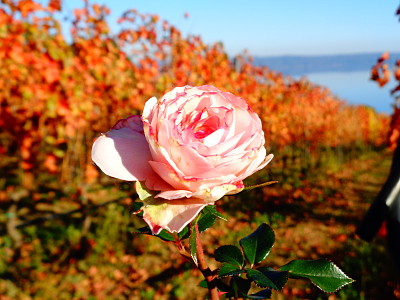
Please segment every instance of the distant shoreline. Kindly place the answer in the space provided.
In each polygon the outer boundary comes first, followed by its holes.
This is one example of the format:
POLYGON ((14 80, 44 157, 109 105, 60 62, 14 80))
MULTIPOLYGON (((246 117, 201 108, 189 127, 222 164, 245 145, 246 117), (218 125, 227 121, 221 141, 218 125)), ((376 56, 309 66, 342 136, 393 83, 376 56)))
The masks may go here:
MULTIPOLYGON (((345 54, 331 55, 316 55, 310 56, 294 55, 272 56, 254 56, 254 64, 258 66, 266 66, 272 70, 275 71, 281 72, 286 75, 297 76, 312 73, 335 72, 348 72, 365 71, 370 70, 382 53, 383 52, 377 52, 375 53, 345 54)), ((400 52, 392 52, 388 62, 390 66, 394 64, 397 59, 400 59, 400 52)))

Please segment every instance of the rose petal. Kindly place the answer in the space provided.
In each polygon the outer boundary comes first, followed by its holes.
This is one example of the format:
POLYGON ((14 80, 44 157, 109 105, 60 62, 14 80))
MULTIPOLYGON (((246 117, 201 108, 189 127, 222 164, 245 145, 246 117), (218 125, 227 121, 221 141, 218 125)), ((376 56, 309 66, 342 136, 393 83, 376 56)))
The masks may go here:
POLYGON ((145 180, 147 172, 148 166, 147 162, 151 157, 147 142, 143 137, 143 135, 134 132, 126 128, 122 129, 112 130, 97 139, 93 145, 92 152, 92 159, 100 168, 107 175, 127 181, 145 180))
POLYGON ((196 193, 193 194, 193 197, 196 197, 201 198, 208 202, 214 202, 220 199, 224 196, 228 194, 230 195, 233 194, 237 193, 243 190, 244 186, 242 182, 239 182, 234 184, 230 183, 219 185, 213 186, 210 190, 206 192, 202 191, 199 191, 198 194, 196 193))
POLYGON ((172 167, 164 163, 154 161, 150 161, 149 163, 150 165, 157 174, 165 181, 171 185, 174 189, 180 190, 184 190, 187 188, 186 187, 181 181, 177 174, 172 167))
POLYGON ((171 190, 167 191, 164 191, 156 195, 155 198, 162 198, 168 200, 173 200, 183 198, 190 198, 193 194, 193 192, 186 190, 171 190))
MULTIPOLYGON (((148 144, 143 133, 139 131, 144 128, 133 124, 124 124, 128 127, 120 127, 123 122, 119 121, 118 126, 108 132, 97 139, 94 143, 92 149, 92 159, 104 173, 112 177, 128 181, 145 181, 148 188, 158 190, 172 189, 169 185, 158 176, 150 166, 148 161, 152 159, 148 144)), ((137 120, 132 119, 135 123, 137 120)))
POLYGON ((150 149, 152 158, 149 163, 153 169, 163 180, 171 185, 172 189, 163 190, 158 197, 166 199, 198 198, 208 201, 214 201, 229 193, 235 193, 241 189, 234 185, 241 182, 244 178, 261 169, 268 163, 272 156, 266 158, 265 141, 261 121, 244 100, 229 93, 222 92, 214 87, 208 86, 195 87, 186 86, 173 89, 158 101, 154 98, 149 100, 143 112, 144 130, 150 149))
POLYGON ((274 156, 273 154, 269 154, 269 155, 265 157, 264 161, 255 169, 253 173, 254 173, 262 169, 272 160, 274 156))
POLYGON ((234 194, 239 192, 243 190, 244 186, 242 182, 238 182, 234 184, 228 183, 230 184, 215 185, 210 189, 205 188, 205 189, 193 192, 186 190, 176 190, 164 191, 156 195, 155 198, 162 198, 168 200, 174 200, 184 198, 192 198, 201 199, 208 203, 212 203, 220 199, 224 196, 228 194, 234 194))
POLYGON ((138 133, 143 133, 143 124, 142 119, 140 115, 132 115, 127 118, 119 120, 111 129, 117 129, 128 128, 138 133))
POLYGON ((210 147, 212 147, 216 145, 221 143, 222 138, 226 132, 226 129, 222 128, 220 129, 218 129, 211 134, 204 138, 203 142, 205 146, 210 147))
MULTIPOLYGON (((168 183, 176 190, 192 191, 192 197, 199 198, 203 199, 208 202, 217 200, 223 196, 223 195, 216 199, 216 196, 210 192, 213 187, 236 181, 239 181, 235 175, 231 174, 223 176, 208 178, 184 177, 179 177, 175 171, 172 168, 165 164, 153 161, 149 161, 150 164, 157 174, 168 183)), ((187 197, 188 193, 183 196, 183 192, 175 195, 181 195, 183 197, 187 197)))
POLYGON ((143 207, 143 218, 151 228, 153 234, 159 234, 163 228, 170 232, 179 232, 197 216, 204 207, 208 204, 201 200, 197 199, 186 199, 184 200, 166 200, 152 201, 149 203, 145 203, 143 207))
POLYGON ((241 133, 228 139, 226 139, 217 145, 211 147, 207 147, 207 146, 203 144, 199 144, 196 149, 197 149, 199 153, 205 156, 217 155, 222 156, 230 153, 238 147, 238 143, 244 134, 244 132, 241 133))
POLYGON ((240 108, 244 110, 252 111, 251 109, 244 99, 233 94, 229 92, 221 92, 221 96, 222 94, 228 101, 232 106, 240 108))
POLYGON ((238 179, 243 179, 249 176, 262 169, 272 160, 274 156, 273 154, 269 154, 269 155, 265 157, 265 153, 263 156, 263 151, 260 151, 260 154, 257 159, 253 161, 247 169, 242 175, 238 176, 238 179))
POLYGON ((152 113, 154 111, 153 108, 157 103, 157 99, 156 97, 152 97, 147 101, 146 102, 144 106, 143 112, 142 114, 143 120, 147 120, 147 119, 152 113))
POLYGON ((171 145, 170 150, 169 148, 170 156, 172 161, 176 162, 179 174, 184 174, 189 177, 194 176, 198 177, 198 175, 204 172, 213 168, 213 166, 209 162, 206 157, 201 155, 194 149, 190 147, 177 145, 171 145))

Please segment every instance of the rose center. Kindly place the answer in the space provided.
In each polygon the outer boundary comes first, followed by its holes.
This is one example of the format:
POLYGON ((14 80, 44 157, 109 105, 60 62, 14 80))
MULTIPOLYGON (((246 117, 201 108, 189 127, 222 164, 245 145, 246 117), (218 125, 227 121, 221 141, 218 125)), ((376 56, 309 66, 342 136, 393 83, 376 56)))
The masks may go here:
POLYGON ((207 118, 199 121, 196 125, 194 129, 194 134, 195 138, 199 139, 203 139, 217 130, 220 126, 220 121, 218 117, 216 116, 211 116, 207 118))

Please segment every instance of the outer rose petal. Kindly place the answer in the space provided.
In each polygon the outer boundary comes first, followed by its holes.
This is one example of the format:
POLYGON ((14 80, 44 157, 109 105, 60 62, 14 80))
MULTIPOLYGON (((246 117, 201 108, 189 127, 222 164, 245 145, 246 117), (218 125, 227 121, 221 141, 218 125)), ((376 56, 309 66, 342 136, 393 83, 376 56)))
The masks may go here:
POLYGON ((193 192, 186 190, 172 190, 168 191, 164 191, 156 195, 155 198, 162 198, 167 200, 171 200, 183 198, 190 198, 193 194, 193 192))
POLYGON ((151 204, 154 200, 149 203, 144 202, 143 211, 143 218, 151 228, 153 234, 159 234, 162 229, 172 232, 179 232, 196 217, 201 210, 208 204, 198 199, 192 199, 178 200, 158 200, 151 204))
POLYGON ((270 155, 267 155, 261 164, 255 169, 253 173, 249 175, 249 176, 262 169, 272 160, 274 156, 273 154, 268 154, 270 155))
MULTIPOLYGON (((151 159, 151 155, 148 144, 142 131, 143 127, 138 126, 136 118, 132 118, 132 122, 129 122, 129 118, 125 120, 127 127, 118 126, 100 137, 94 143, 92 149, 92 159, 100 168, 104 173, 112 177, 128 181, 145 181, 148 188, 158 190, 172 189, 171 187, 155 173, 148 163, 151 159)), ((124 124, 120 120, 117 124, 124 124)))
POLYGON ((261 153, 264 151, 260 151, 261 155, 255 160, 254 160, 243 175, 237 177, 243 180, 244 179, 262 169, 273 159, 274 155, 272 154, 270 154, 265 157, 265 154, 261 153))
POLYGON ((238 182, 234 184, 226 184, 218 186, 213 187, 210 192, 210 197, 207 199, 213 199, 217 200, 228 194, 230 195, 241 192, 244 188, 244 186, 242 182, 238 182))
POLYGON ((142 114, 143 119, 147 119, 152 113, 152 111, 154 107, 157 103, 157 98, 153 97, 152 98, 151 98, 145 103, 144 108, 142 114))
POLYGON ((199 191, 192 192, 188 190, 178 190, 164 191, 156 195, 155 198, 162 198, 168 200, 172 200, 184 198, 192 198, 201 199, 210 204, 211 204, 218 200, 224 196, 229 194, 230 195, 235 194, 241 192, 244 188, 243 182, 239 181, 240 182, 233 183, 223 184, 215 186, 215 184, 211 189, 205 188, 197 190, 199 191))
POLYGON ((141 134, 129 130, 125 128, 126 129, 112 130, 97 139, 93 145, 92 152, 92 159, 100 168, 107 175, 120 179, 130 181, 145 180, 148 166, 149 154, 150 154, 147 143, 141 134))
POLYGON ((211 203, 223 197, 225 194, 230 193, 239 192, 243 188, 241 183, 236 178, 234 175, 230 175, 207 179, 190 177, 180 178, 172 168, 165 164, 157 162, 151 161, 149 163, 158 174, 167 182, 171 184, 173 190, 166 190, 155 197, 159 198, 170 199, 168 200, 183 198, 195 198, 202 199, 208 203, 211 203))

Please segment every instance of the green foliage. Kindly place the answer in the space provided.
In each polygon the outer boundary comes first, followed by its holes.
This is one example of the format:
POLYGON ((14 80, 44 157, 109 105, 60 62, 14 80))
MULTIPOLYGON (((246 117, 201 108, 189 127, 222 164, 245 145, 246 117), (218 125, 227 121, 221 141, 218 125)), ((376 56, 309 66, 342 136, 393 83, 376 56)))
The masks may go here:
POLYGON ((197 223, 198 225, 199 232, 203 232, 209 228, 214 224, 217 219, 220 219, 226 221, 228 220, 220 213, 216 210, 216 206, 214 205, 207 205, 202 211, 199 218, 197 223))
POLYGON ((208 205, 203 209, 203 213, 211 214, 218 218, 222 220, 227 221, 228 219, 219 212, 217 210, 215 205, 208 205))
POLYGON ((289 277, 289 275, 287 271, 274 270, 274 269, 266 267, 260 267, 255 270, 261 273, 263 277, 267 278, 267 282, 268 281, 272 282, 265 286, 278 290, 281 290, 287 282, 289 277))
POLYGON ((310 261, 299 260, 293 261, 283 266, 277 270, 265 266, 259 267, 254 267, 267 257, 275 241, 275 236, 273 230, 266 224, 261 224, 255 231, 246 237, 240 240, 242 251, 235 246, 229 245, 220 247, 215 251, 214 256, 216 260, 223 263, 218 273, 218 281, 225 277, 230 277, 229 285, 223 287, 222 291, 227 292, 228 296, 241 297, 252 299, 270 299, 271 295, 271 289, 282 290, 289 277, 294 278, 305 278, 309 279, 322 290, 329 293, 333 292, 354 281, 348 277, 335 265, 331 262, 324 260, 308 260, 310 261), (248 295, 251 284, 252 283, 264 290, 248 295), (247 267, 244 264, 244 255, 251 266, 247 267), (245 272, 246 278, 241 277, 245 272))
POLYGON ((287 272, 281 272, 271 269, 263 267, 256 269, 248 269, 247 274, 248 278, 255 282, 257 286, 265 288, 271 288, 277 290, 281 290, 288 280, 288 276, 287 272))
POLYGON ((300 277, 307 278, 322 290, 329 293, 335 292, 339 289, 348 284, 353 282, 354 280, 350 278, 341 270, 337 266, 331 262, 323 259, 317 260, 296 260, 292 261, 285 265, 279 268, 280 270, 289 272, 289 274, 292 278, 296 278, 300 277))
POLYGON ((182 240, 189 238, 190 234, 190 231, 188 226, 186 226, 182 231, 178 233, 178 237, 181 241, 182 240))
POLYGON ((231 276, 246 272, 243 270, 234 265, 228 263, 224 263, 219 270, 218 275, 220 277, 231 276))
MULTIPOLYGON (((136 229, 144 226, 143 222, 131 213, 141 208, 134 205, 135 195, 130 195, 131 185, 124 184, 123 191, 118 183, 116 188, 95 190, 90 201, 102 201, 121 197, 121 201, 89 211, 92 221, 87 236, 92 245, 84 256, 78 250, 81 244, 78 240, 78 233, 83 234, 83 216, 81 212, 58 219, 54 219, 19 229, 23 236, 22 257, 15 254, 16 248, 12 239, 7 234, 0 237, 0 294, 13 299, 25 298, 52 299, 87 299, 91 297, 117 299, 189 299, 193 298, 206 299, 206 291, 196 287, 201 277, 192 271, 192 265, 174 252, 172 243, 165 244, 161 239, 144 234, 132 234, 136 229)), ((386 170, 390 169, 390 157, 384 152, 363 154, 362 159, 351 163, 356 167, 344 166, 342 173, 330 173, 329 178, 322 171, 315 175, 309 174, 314 180, 312 184, 303 182, 295 188, 307 191, 299 200, 288 197, 293 191, 273 186, 262 191, 254 190, 225 198, 218 203, 218 207, 224 215, 229 216, 229 222, 216 222, 206 235, 207 242, 214 245, 234 244, 249 233, 249 224, 272 223, 277 238, 273 249, 267 257, 269 262, 263 261, 255 265, 254 270, 265 272, 278 272, 267 276, 278 288, 285 278, 277 268, 284 262, 288 262, 295 258, 315 258, 319 256, 329 257, 355 279, 354 283, 339 290, 336 294, 337 298, 349 300, 370 299, 392 299, 396 285, 390 259, 387 254, 385 238, 378 237, 373 244, 352 238, 353 227, 387 175, 386 170), (329 190, 329 196, 321 203, 316 199, 324 190, 329 190), (347 236, 347 240, 338 242, 336 237, 347 236), (377 180, 370 176, 378 171, 377 180), (275 191, 281 191, 282 197, 278 197, 275 191), (314 238, 316 232, 321 233, 321 237, 314 238), (258 198, 248 199, 256 193, 258 198), (339 184, 351 181, 352 185, 339 184), (263 265, 273 266, 275 271, 263 265)), ((289 280, 283 288, 284 298, 305 299, 327 299, 326 295, 317 288, 303 280, 289 280)), ((52 207, 58 211, 75 209, 67 199, 74 198, 75 194, 66 195, 58 191, 43 191, 37 204, 54 203, 52 207)), ((221 277, 217 287, 221 290, 229 290, 231 275, 247 280, 246 268, 238 268, 236 262, 230 270, 238 272, 221 277)), ((260 291, 254 283, 247 293, 248 297, 263 297, 264 289, 260 291)), ((179 234, 187 235, 191 233, 187 227, 179 234)), ((207 246, 205 255, 209 255, 212 248, 207 246)), ((220 270, 229 269, 223 262, 220 270)), ((268 289, 264 293, 274 292, 268 289)))
POLYGON ((246 237, 241 239, 239 242, 243 250, 245 256, 247 260, 252 266, 255 264, 260 262, 265 259, 268 255, 275 241, 275 236, 273 230, 267 224, 263 223, 253 233, 246 237))
MULTIPOLYGON (((159 234, 155 235, 154 235, 164 241, 170 242, 175 240, 173 236, 167 231, 166 230, 162 230, 159 234)), ((134 231, 134 233, 150 235, 153 235, 149 226, 145 226, 134 231)))
MULTIPOLYGON (((198 264, 197 253, 197 240, 198 236, 197 235, 196 226, 191 226, 190 231, 189 244, 190 254, 193 260, 196 265, 198 264)), ((198 219, 195 221, 196 222, 198 219)))
POLYGON ((249 295, 247 295, 247 298, 252 299, 270 299, 272 295, 272 293, 271 289, 266 289, 261 291, 260 291, 256 293, 249 295))
POLYGON ((207 210, 204 211, 204 208, 203 210, 204 212, 200 214, 200 218, 199 218, 197 223, 199 232, 202 232, 206 230, 212 226, 217 218, 216 216, 207 210))
POLYGON ((224 245, 215 250, 214 255, 214 257, 217 261, 229 263, 240 268, 241 267, 242 267, 244 263, 244 259, 243 255, 241 251, 238 247, 231 245, 224 245))
MULTIPOLYGON (((218 272, 218 280, 225 277, 230 277, 229 285, 223 285, 219 281, 219 285, 225 287, 221 290, 231 295, 245 297, 252 299, 269 299, 271 294, 269 289, 281 290, 286 283, 289 277, 294 278, 307 278, 322 290, 326 292, 333 292, 354 281, 348 277, 335 265, 331 262, 324 260, 295 260, 283 266, 278 270, 266 267, 261 267, 255 268, 255 266, 266 258, 274 244, 275 240, 275 235, 271 227, 263 222, 253 233, 239 240, 241 249, 233 245, 224 245, 215 250, 214 255, 216 260, 223 263, 218 272), (267 289, 254 294, 248 295, 247 294, 253 281, 256 286, 267 289), (248 269, 245 264, 245 257, 250 265, 248 269), (241 277, 245 272, 246 278, 241 277)), ((211 208, 200 214, 190 226, 189 247, 190 255, 194 263, 198 265, 198 258, 197 256, 200 228, 202 232, 213 225, 216 218, 215 208, 211 208)), ((171 234, 164 230, 156 236, 165 241, 174 241, 175 239, 171 234)), ((136 233, 151 235, 151 231, 149 227, 144 227, 136 230, 136 233)))
POLYGON ((240 277, 236 276, 235 276, 231 278, 230 285, 231 290, 229 291, 228 289, 228 295, 226 296, 233 296, 236 298, 242 297, 246 297, 248 292, 249 291, 251 287, 251 283, 250 281, 240 277))
POLYGON ((207 205, 202 211, 196 218, 192 224, 190 225, 190 229, 183 230, 180 235, 183 239, 187 238, 189 232, 189 246, 190 254, 192 258, 196 265, 198 264, 197 255, 197 244, 198 234, 205 231, 209 228, 214 224, 216 219, 218 218, 226 220, 216 209, 214 205, 207 205))
POLYGON ((250 269, 248 270, 247 271, 247 277, 252 281, 258 286, 264 288, 270 287, 275 289, 279 289, 276 286, 268 276, 258 270, 254 269, 250 269))

